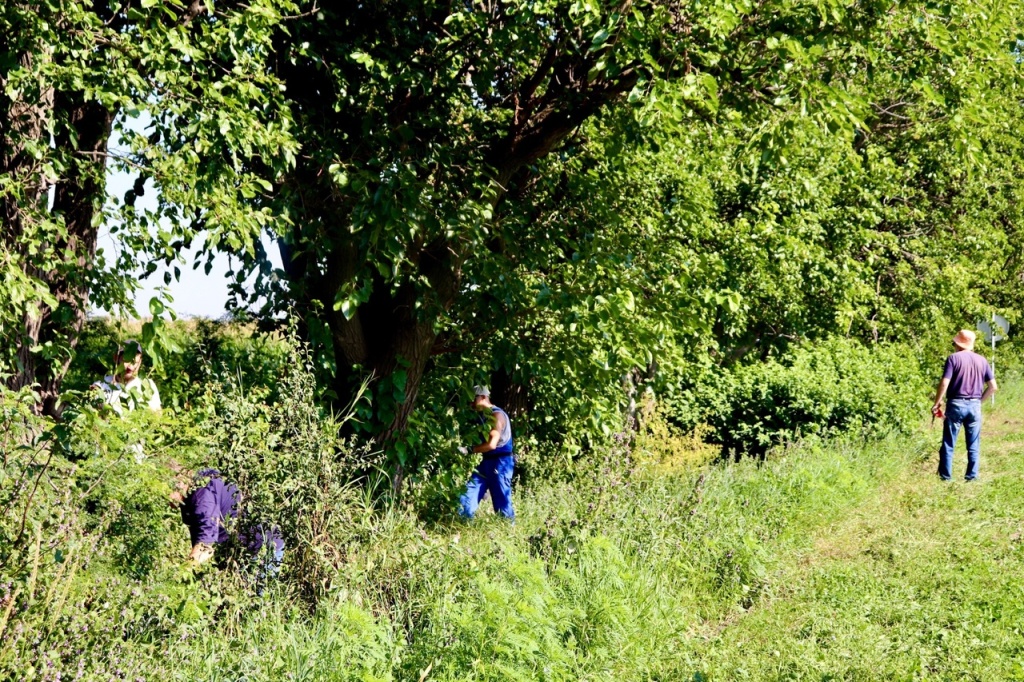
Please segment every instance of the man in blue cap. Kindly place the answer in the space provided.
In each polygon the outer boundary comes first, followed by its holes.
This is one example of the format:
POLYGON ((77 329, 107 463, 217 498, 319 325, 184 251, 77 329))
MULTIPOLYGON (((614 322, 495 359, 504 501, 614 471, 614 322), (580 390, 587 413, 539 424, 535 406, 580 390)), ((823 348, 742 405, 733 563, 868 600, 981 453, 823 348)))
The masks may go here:
POLYGON ((504 411, 490 402, 488 387, 479 385, 474 387, 473 408, 479 412, 481 424, 489 425, 487 440, 470 448, 474 453, 482 454, 482 460, 473 473, 461 498, 461 515, 467 518, 473 518, 480 502, 486 493, 490 492, 494 510, 510 520, 515 520, 511 497, 511 483, 514 467, 513 440, 510 419, 504 411))

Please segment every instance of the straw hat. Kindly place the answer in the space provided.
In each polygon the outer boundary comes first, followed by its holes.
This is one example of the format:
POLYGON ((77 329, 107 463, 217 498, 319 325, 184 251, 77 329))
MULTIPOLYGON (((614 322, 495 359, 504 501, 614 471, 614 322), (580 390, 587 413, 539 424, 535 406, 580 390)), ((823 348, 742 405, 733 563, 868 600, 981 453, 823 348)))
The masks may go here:
POLYGON ((969 330, 964 329, 959 331, 957 335, 953 338, 953 343, 960 348, 964 350, 972 350, 975 344, 976 336, 974 332, 969 330))

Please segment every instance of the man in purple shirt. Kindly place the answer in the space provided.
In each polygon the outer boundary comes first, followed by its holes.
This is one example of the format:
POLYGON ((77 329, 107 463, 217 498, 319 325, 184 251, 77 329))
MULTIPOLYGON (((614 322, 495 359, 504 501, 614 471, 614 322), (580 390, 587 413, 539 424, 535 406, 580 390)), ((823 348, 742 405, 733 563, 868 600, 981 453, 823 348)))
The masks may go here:
MULTIPOLYGON (((171 495, 172 505, 179 508, 182 520, 189 530, 192 548, 188 558, 199 565, 214 557, 216 545, 227 542, 232 538, 228 528, 238 519, 239 492, 235 484, 225 482, 218 470, 209 468, 201 470, 194 474, 174 462, 172 468, 178 477, 171 495)), ((283 559, 284 543, 277 529, 258 524, 239 533, 239 539, 257 561, 257 581, 261 587, 266 578, 276 575, 283 559)))
POLYGON ((942 416, 942 399, 946 396, 946 405, 942 444, 939 453, 938 474, 942 480, 950 480, 954 448, 961 425, 965 427, 968 458, 965 480, 971 481, 977 478, 980 449, 980 434, 982 422, 981 403, 998 390, 990 364, 984 357, 973 352, 976 335, 968 330, 961 330, 952 341, 957 350, 947 358, 932 410, 933 415, 942 416))

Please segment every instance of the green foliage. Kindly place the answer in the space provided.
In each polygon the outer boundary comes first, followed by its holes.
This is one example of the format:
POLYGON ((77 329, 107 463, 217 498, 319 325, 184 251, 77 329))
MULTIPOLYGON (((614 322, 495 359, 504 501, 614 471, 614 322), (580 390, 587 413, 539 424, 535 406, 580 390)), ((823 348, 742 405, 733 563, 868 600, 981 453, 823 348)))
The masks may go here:
POLYGON ((168 505, 155 497, 168 486, 149 463, 138 464, 130 448, 112 454, 91 440, 87 461, 78 465, 64 457, 70 430, 34 416, 22 405, 26 396, 0 390, 0 404, 10 419, 0 447, 4 460, 0 475, 0 500, 5 511, 0 526, 4 546, 0 556, 0 580, 3 584, 3 610, 0 614, 0 674, 27 679, 51 679, 58 673, 87 675, 90 680, 97 671, 140 670, 138 662, 126 661, 124 639, 143 629, 148 633, 162 633, 175 622, 178 591, 171 582, 157 592, 142 593, 136 579, 151 575, 158 547, 168 545, 168 505))
MULTIPOLYGON (((139 0, 117 3, 52 0, 25 2, 6 2, 0 16, 0 32, 13 38, 0 47, 3 74, 0 113, 7 124, 0 133, 0 212, 4 218, 0 248, 0 332, 4 340, 0 366, 15 373, 7 382, 14 388, 40 383, 44 411, 55 413, 57 390, 90 306, 133 311, 140 270, 153 275, 159 261, 173 263, 177 274, 180 249, 201 234, 200 262, 218 243, 249 252, 275 215, 248 203, 271 189, 262 175, 272 175, 291 164, 296 150, 277 80, 265 69, 274 25, 297 8, 295 2, 270 0, 208 4, 139 0), (129 173, 136 181, 123 197, 108 197, 105 190, 107 172, 129 173), (111 254, 98 246, 101 224, 121 247, 111 254), (156 202, 135 202, 148 191, 158 191, 156 202)), ((167 297, 164 291, 150 305, 155 318, 140 340, 153 353, 167 297)))
MULTIPOLYGON (((893 11, 849 58, 821 65, 831 80, 831 97, 845 96, 863 119, 855 136, 844 135, 829 122, 783 106, 706 120, 652 106, 643 109, 645 127, 637 124, 637 112, 612 111, 581 126, 579 134, 536 163, 526 186, 497 207, 494 241, 464 264, 463 277, 473 285, 449 312, 460 337, 481 323, 487 329, 463 345, 446 339, 419 391, 423 406, 408 441, 428 468, 453 437, 448 407, 463 388, 490 375, 501 405, 516 408, 514 423, 528 463, 534 452, 561 462, 620 431, 629 401, 649 387, 675 404, 673 417, 690 429, 702 419, 686 405, 700 399, 678 391, 730 375, 735 364, 785 356, 790 347, 835 336, 873 343, 914 343, 920 362, 938 362, 954 332, 997 310, 1014 317, 1019 277, 1019 173, 1004 153, 1020 112, 1014 96, 991 96, 978 83, 1000 82, 1000 93, 1019 93, 1020 66, 993 31, 1012 43, 1015 8, 994 6, 960 7, 922 17, 912 7, 893 11), (961 38, 955 51, 933 37, 952 31, 961 38), (962 123, 981 109, 988 113, 967 127, 962 123), (990 144, 974 147, 973 136, 983 136, 990 144), (991 55, 979 63, 964 54, 991 55)), ((732 445, 757 450, 788 436, 779 431, 795 425, 765 424, 732 445)), ((795 422, 844 421, 834 404, 795 422)), ((764 403, 743 421, 771 419, 764 403)), ((914 372, 915 361, 900 362, 900 372, 914 372)), ((906 424, 901 415, 886 407, 886 417, 906 424)), ((731 418, 723 406, 718 423, 731 418)))
POLYGON ((154 413, 141 408, 119 416, 97 408, 92 392, 66 396, 69 404, 59 425, 33 415, 33 393, 0 392, 5 417, 0 494, 4 507, 0 583, 5 586, 0 637, 6 632, 0 671, 25 671, 29 679, 79 672, 87 676, 140 673, 148 668, 145 646, 161 641, 191 641, 192 636, 240 619, 257 599, 252 563, 246 552, 222 553, 218 561, 233 570, 195 569, 185 565, 189 538, 177 510, 167 504, 175 472, 167 465, 172 459, 194 467, 217 466, 244 490, 241 531, 260 521, 280 528, 288 544, 290 575, 287 591, 315 600, 331 589, 338 567, 344 562, 348 538, 364 538, 369 531, 355 523, 373 518, 368 499, 352 486, 372 460, 338 440, 338 424, 323 415, 313 399, 315 384, 298 350, 275 335, 266 353, 285 359, 275 380, 281 400, 268 402, 269 388, 243 386, 234 374, 210 374, 202 386, 195 386, 196 406, 192 411, 154 413))
POLYGON ((659 404, 651 393, 644 396, 644 403, 637 417, 637 431, 633 444, 634 456, 638 466, 647 468, 654 472, 669 473, 693 469, 712 461, 720 455, 720 448, 709 442, 710 429, 705 423, 685 431, 671 421, 667 404, 659 404))
MULTIPOLYGON (((655 468, 622 437, 599 458, 580 458, 564 479, 516 487, 517 524, 486 515, 473 524, 422 523, 412 509, 377 503, 354 488, 374 460, 337 439, 337 423, 317 408, 312 359, 292 345, 273 402, 267 389, 239 389, 229 375, 213 377, 191 411, 107 422, 81 404, 66 429, 55 431, 5 392, 10 437, 30 435, 27 449, 6 440, 0 493, 17 508, 30 508, 28 534, 17 539, 18 514, 4 515, 5 551, 0 557, 0 599, 10 609, 1 634, 0 668, 34 680, 81 674, 84 679, 169 674, 181 679, 243 676, 257 681, 305 676, 341 680, 670 679, 741 667, 727 637, 791 595, 793 568, 804 566, 817 538, 830 535, 852 507, 867 504, 901 471, 920 479, 923 442, 916 434, 866 443, 856 432, 843 439, 792 443, 768 459, 655 468), (244 566, 183 571, 187 535, 169 507, 155 504, 166 491, 170 472, 162 463, 172 456, 191 465, 215 464, 246 492, 247 513, 280 524, 288 545, 282 580, 257 598, 244 566), (10 484, 25 469, 46 475, 35 505, 24 506, 26 490, 10 484), (59 447, 47 468, 32 463, 48 442, 59 447), (131 545, 125 531, 160 541, 159 524, 167 524, 162 542, 131 545), (146 460, 138 461, 132 445, 145 435, 146 460)), ((797 349, 783 369, 821 379, 842 378, 853 364, 880 367, 882 358, 907 366, 897 350, 836 343, 821 348, 797 349)), ((900 623, 895 642, 929 637, 925 624, 872 595, 874 611, 900 623)), ((864 603, 858 585, 879 586, 859 573, 855 583, 823 582, 820 605, 864 603)), ((849 663, 819 648, 811 659, 788 654, 788 664, 830 671, 849 663)), ((892 540, 873 544, 870 559, 889 567, 902 549, 892 540)), ((750 665, 765 666, 772 653, 757 648, 750 665)), ((989 665, 1010 650, 998 643, 989 665)), ((967 552, 963 560, 984 563, 984 556, 967 552)), ((664 438, 668 428, 652 427, 650 434, 664 438)))
POLYGON ((243 498, 241 532, 252 532, 256 526, 279 528, 289 549, 289 570, 308 597, 316 599, 330 592, 337 572, 346 560, 347 546, 369 532, 362 521, 371 514, 374 492, 371 482, 379 480, 374 453, 369 448, 341 439, 341 427, 351 415, 335 415, 318 406, 314 367, 307 348, 290 339, 286 345, 287 360, 275 382, 275 390, 244 382, 227 373, 209 384, 198 402, 194 418, 202 432, 208 451, 205 462, 191 462, 194 467, 214 466, 238 486, 243 498))
MULTIPOLYGON (((420 444, 409 430, 411 409, 419 397, 422 377, 465 366, 506 374, 517 386, 538 378, 531 400, 552 419, 571 450, 614 432, 618 403, 610 394, 625 371, 650 365, 675 334, 644 316, 675 312, 679 337, 708 324, 703 310, 687 310, 698 297, 688 286, 691 264, 673 256, 663 263, 644 251, 664 242, 655 221, 635 212, 641 200, 618 202, 618 178, 590 167, 580 183, 564 182, 580 166, 644 147, 643 126, 658 126, 663 134, 687 139, 731 133, 737 121, 797 110, 820 126, 849 133, 863 104, 835 92, 820 75, 863 51, 863 42, 886 16, 891 4, 727 3, 710 7, 655 1, 630 3, 558 1, 459 7, 429 1, 330 9, 295 23, 277 64, 306 153, 282 179, 276 206, 293 217, 281 232, 286 273, 273 272, 261 254, 243 254, 244 269, 259 274, 251 300, 265 304, 264 314, 295 301, 337 397, 345 403, 367 375, 380 384, 368 393, 360 429, 381 439, 397 482, 429 462, 433 441, 420 444), (638 222, 651 223, 642 243, 631 247, 627 236, 638 222), (600 284, 603 271, 626 274, 625 281, 600 284), (657 285, 640 292, 646 279, 657 285)), ((704 300, 735 307, 735 292, 720 289, 704 300)), ((449 386, 451 374, 436 379, 449 386)))
MULTIPOLYGON (((219 4, 201 18, 183 5, 100 8, 46 2, 36 14, 17 2, 4 15, 28 55, 53 42, 53 60, 11 71, 10 106, 43 101, 47 85, 105 109, 125 151, 111 152, 113 166, 140 176, 122 201, 98 202, 103 184, 84 192, 122 247, 117 265, 85 252, 57 266, 46 248, 31 269, 14 250, 9 283, 56 269, 82 284, 101 305, 126 304, 138 267, 153 275, 160 260, 177 270, 179 248, 203 241, 201 260, 222 249, 239 258, 232 274, 239 303, 265 304, 264 316, 297 302, 324 392, 341 409, 361 395, 350 429, 379 438, 396 484, 448 470, 445 453, 464 436, 450 407, 475 380, 495 383, 514 410, 524 447, 572 458, 623 429, 622 412, 637 393, 743 360, 782 353, 793 343, 836 335, 888 342, 909 339, 933 352, 953 330, 996 309, 1017 323, 1021 271, 1019 128, 1020 65, 1014 50, 1020 9, 1012 3, 940 3, 926 11, 896 3, 727 3, 696 9, 668 3, 541 2, 458 9, 432 2, 335 8, 271 1, 219 4), (268 229, 281 237, 286 272, 273 270, 257 236, 268 229), (60 9, 70 30, 61 34, 44 20, 60 9), (154 208, 136 202, 150 183, 160 193, 154 208)), ((184 343, 160 299, 141 337, 174 407, 195 399, 187 387, 203 377, 197 358, 168 353, 184 343)), ((78 160, 66 120, 54 113, 55 144, 38 148, 54 172, 68 188, 78 160)), ((61 210, 18 201, 16 208, 42 226, 18 244, 59 244, 61 210)), ((63 337, 33 342, 48 363, 64 364, 78 324, 65 314, 52 316, 63 337)), ((50 286, 12 293, 6 300, 54 302, 50 286)), ((4 329, 19 335, 26 307, 10 308, 4 329)), ((10 170, 12 197, 36 182, 10 170)), ((270 385, 273 362, 258 381, 270 385)))
POLYGON ((248 615, 234 637, 201 637, 174 653, 174 680, 219 679, 276 680, 290 677, 335 682, 390 682, 396 679, 392 674, 393 655, 398 645, 389 623, 377 620, 365 605, 357 604, 344 593, 320 605, 313 617, 305 617, 283 601, 268 602, 248 615))
MULTIPOLYGON (((283 335, 276 333, 258 333, 249 325, 241 323, 226 323, 197 319, 167 323, 164 329, 159 358, 155 358, 144 350, 142 374, 156 382, 165 408, 186 409, 209 390, 207 384, 225 376, 240 384, 239 389, 270 390, 268 398, 273 403, 277 398, 278 378, 291 361, 290 347, 283 335)), ((129 338, 141 338, 140 323, 99 318, 88 322, 81 333, 75 359, 69 367, 64 388, 73 391, 84 391, 92 384, 111 372, 113 354, 119 343, 129 338)))
POLYGON ((150 459, 139 462, 134 458, 91 458, 80 465, 79 486, 88 486, 81 490, 81 504, 89 511, 95 525, 92 529, 101 532, 110 561, 119 571, 131 578, 142 577, 154 570, 162 558, 180 546, 180 542, 168 542, 176 536, 180 521, 169 514, 168 496, 171 491, 165 466, 150 459))
POLYGON ((920 425, 922 403, 927 402, 931 376, 922 372, 921 361, 908 348, 897 346, 865 346, 856 341, 836 340, 795 348, 784 356, 707 374, 677 393, 671 411, 675 418, 688 425, 707 423, 713 430, 709 437, 722 445, 723 452, 738 457, 747 454, 763 456, 771 447, 810 436, 828 436, 844 433, 879 437, 891 432, 907 432, 920 425))
MULTIPOLYGON (((699 648, 738 617, 786 597, 784 562, 896 474, 919 466, 920 443, 910 436, 932 374, 955 330, 995 311, 1022 323, 1021 6, 1002 2, 723 3, 531 1, 458 6, 427 1, 328 6, 292 2, 154 3, 110 5, 75 2, 6 3, 0 18, 5 35, 0 152, 0 329, 13 386, 40 385, 1 393, 0 674, 29 678, 141 676, 378 679, 690 679, 712 671, 727 677, 871 676, 872 669, 821 660, 834 633, 817 621, 805 628, 818 658, 775 663, 759 651, 753 675, 733 658, 702 659, 699 648), (128 304, 139 267, 149 275, 201 240, 200 267, 218 249, 235 255, 234 291, 266 318, 295 303, 308 344, 231 325, 171 322, 166 297, 155 300, 147 326, 89 325, 70 375, 61 424, 33 416, 52 402, 90 299, 108 307, 128 304), (283 578, 259 598, 246 555, 219 550, 218 567, 186 569, 184 529, 166 504, 171 461, 218 468, 243 491, 243 526, 277 526, 288 544, 283 578), (488 383, 511 413, 521 462, 515 527, 494 519, 452 526, 453 503, 475 462, 456 448, 481 440, 464 400, 472 383, 488 383), (117 418, 92 406, 85 387, 104 374, 114 339, 140 337, 169 410, 117 418), (103 201, 106 160, 139 178, 123 199, 103 201), (701 465, 707 451, 681 435, 706 432, 728 453, 760 456, 701 465), (266 229, 280 237, 287 272, 273 271, 257 237, 266 229), (122 246, 116 263, 94 249, 101 222, 122 246), (155 206, 136 200, 158 187, 155 206)), ((945 653, 962 633, 993 626, 998 599, 947 617, 932 603, 920 619, 868 600, 904 640, 945 653)), ((901 648, 882 676, 955 675, 934 658, 909 662, 901 648)), ((822 604, 863 604, 842 576, 821 581, 822 604)), ((895 566, 901 539, 890 536, 864 550, 874 561, 895 566)), ((934 558, 922 586, 941 584, 943 562, 934 558)), ((1001 497, 989 508, 995 519, 1015 516, 1001 497)), ((965 568, 986 562, 975 550, 957 558, 965 568)), ((893 587, 851 572, 854 585, 893 587)), ((977 650, 964 636, 955 654, 977 650)))

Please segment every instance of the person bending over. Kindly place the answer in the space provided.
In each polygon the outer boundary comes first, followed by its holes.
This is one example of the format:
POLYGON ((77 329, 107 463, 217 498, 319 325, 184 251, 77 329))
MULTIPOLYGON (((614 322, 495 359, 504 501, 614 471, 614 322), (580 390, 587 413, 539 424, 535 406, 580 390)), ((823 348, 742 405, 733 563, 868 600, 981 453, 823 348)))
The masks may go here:
MULTIPOLYGON (((180 510, 182 521, 189 529, 191 548, 188 559, 196 565, 201 565, 215 556, 217 546, 227 543, 231 540, 230 526, 238 519, 239 493, 237 486, 224 480, 218 470, 211 468, 202 469, 194 474, 173 462, 172 467, 176 474, 176 479, 170 502, 180 510)), ((261 524, 237 534, 241 543, 257 560, 257 578, 260 583, 266 578, 277 574, 284 554, 284 542, 276 528, 267 529, 261 524)))

